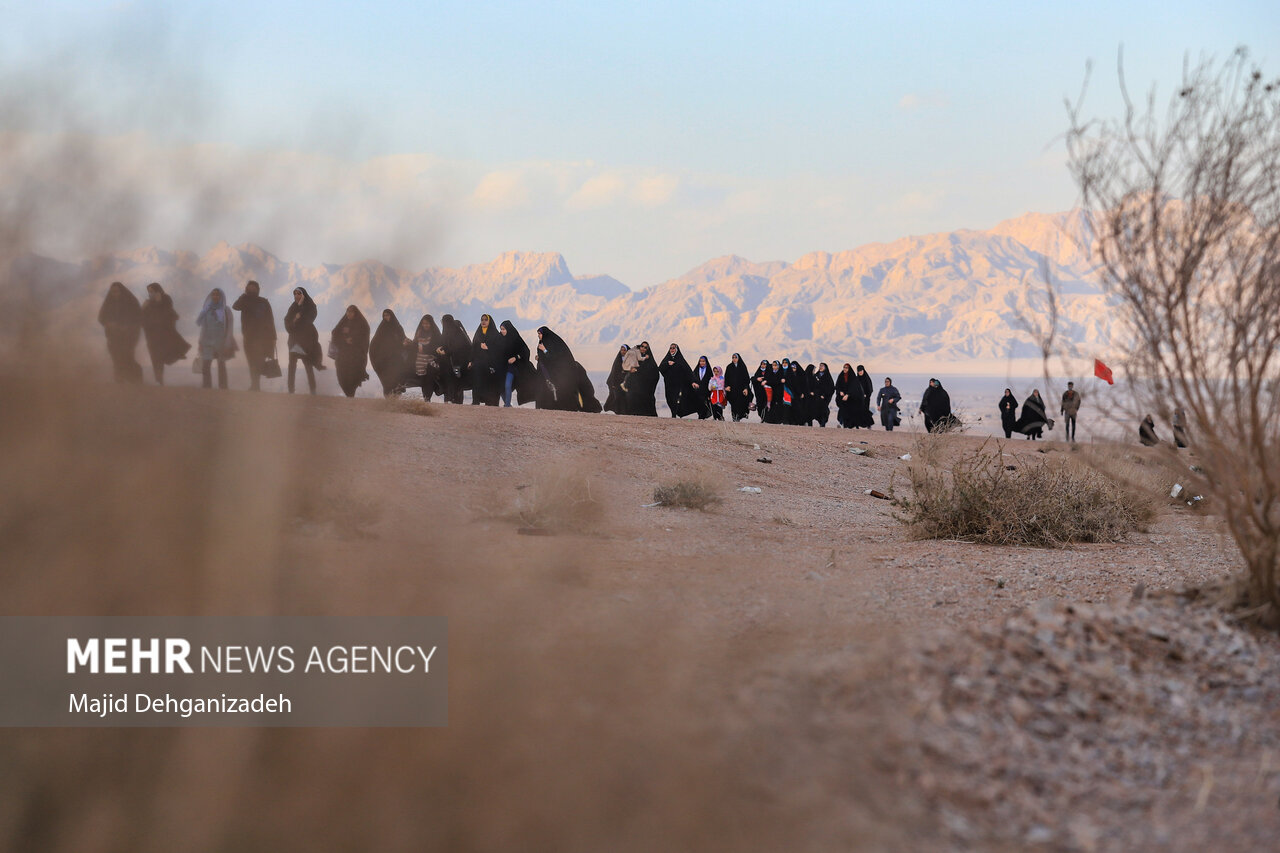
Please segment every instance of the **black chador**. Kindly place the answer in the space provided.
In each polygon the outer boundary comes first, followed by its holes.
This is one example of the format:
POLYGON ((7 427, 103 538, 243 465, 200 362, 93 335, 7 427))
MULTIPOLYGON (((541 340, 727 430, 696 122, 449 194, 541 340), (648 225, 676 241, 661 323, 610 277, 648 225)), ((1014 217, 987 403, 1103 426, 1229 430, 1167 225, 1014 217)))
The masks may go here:
POLYGON ((178 315, 173 305, 172 299, 163 289, 159 283, 152 283, 147 286, 147 298, 141 307, 141 323, 157 384, 163 384, 164 367, 185 359, 191 346, 176 329, 178 315))
MULTIPOLYGON (((505 330, 505 334, 500 333, 503 339, 503 361, 506 366, 506 374, 510 376, 511 386, 517 406, 530 402, 538 402, 542 378, 531 360, 530 349, 513 323, 509 320, 503 320, 499 328, 505 330)), ((503 395, 506 395, 505 377, 503 395)))
POLYGON ((677 345, 673 342, 658 366, 663 379, 666 398, 673 417, 678 418, 700 413, 706 401, 702 393, 693 387, 694 380, 692 370, 677 345))
POLYGON ((571 411, 600 412, 603 408, 594 393, 594 389, 584 368, 575 360, 571 351, 563 339, 546 326, 538 328, 538 368, 543 380, 543 388, 539 396, 538 407, 571 411))
POLYGON ((472 401, 474 405, 498 406, 506 370, 503 357, 504 348, 502 337, 489 314, 483 314, 471 341, 471 367, 472 401))
POLYGON ((462 403, 465 387, 469 383, 470 339, 461 325, 451 314, 444 314, 440 324, 441 336, 436 351, 440 361, 440 379, 441 395, 447 403, 462 403))
POLYGON ((414 384, 421 389, 423 400, 430 401, 433 394, 440 392, 440 383, 442 371, 443 347, 441 341, 441 332, 432 315, 426 314, 420 320, 413 339, 413 364, 414 384))
POLYGON ((624 379, 623 360, 630 347, 624 343, 615 357, 606 381, 607 393, 606 400, 603 405, 603 410, 613 412, 617 414, 626 414, 624 379))
POLYGON ((726 398, 734 421, 741 421, 748 416, 753 398, 753 393, 751 377, 747 367, 739 353, 733 353, 730 361, 724 370, 726 398))
POLYGON ((382 385, 384 396, 399 395, 410 383, 415 384, 413 367, 414 345, 407 337, 401 324, 390 309, 382 311, 382 319, 370 342, 369 349, 369 360, 382 385))
POLYGON ((370 325, 357 306, 349 305, 341 318, 332 330, 330 342, 330 352, 334 360, 336 377, 340 387, 346 396, 353 397, 359 386, 369 378, 367 368, 370 340, 370 325))
POLYGON ((649 342, 643 341, 637 348, 637 363, 636 370, 626 380, 627 413, 634 415, 653 417, 657 417, 656 402, 656 391, 660 376, 660 368, 651 349, 649 342))
POLYGON ((1019 402, 1010 389, 1006 388, 1005 392, 999 403, 999 408, 1002 425, 1006 438, 1011 438, 1014 431, 1018 429, 1018 408, 1019 402))
POLYGON ((137 297, 119 281, 112 283, 99 311, 98 322, 103 326, 107 341, 107 347, 112 362, 114 377, 117 382, 142 382, 142 369, 135 355, 142 328, 142 309, 137 297))

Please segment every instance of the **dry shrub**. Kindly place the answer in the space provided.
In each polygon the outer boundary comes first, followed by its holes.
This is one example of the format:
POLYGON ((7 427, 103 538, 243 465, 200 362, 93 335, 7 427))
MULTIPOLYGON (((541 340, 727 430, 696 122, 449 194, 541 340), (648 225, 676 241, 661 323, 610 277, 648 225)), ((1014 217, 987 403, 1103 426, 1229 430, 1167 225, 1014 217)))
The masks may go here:
MULTIPOLYGON (((1280 84, 1240 49, 1223 62, 1207 59, 1184 65, 1183 78, 1164 108, 1153 88, 1144 103, 1130 101, 1121 66, 1122 113, 1113 119, 1089 119, 1081 102, 1069 107, 1068 165, 1080 189, 1089 251, 1117 322, 1109 337, 1122 356, 1119 366, 1135 401, 1131 416, 1150 413, 1158 422, 1185 421, 1202 474, 1187 485, 1211 499, 1240 551, 1246 579, 1238 605, 1244 615, 1280 628, 1280 250, 1280 84)), ((1051 306, 1058 295, 1050 284, 1047 295, 1051 306)), ((1052 350, 1052 332, 1044 347, 1046 358, 1052 350)))
POLYGON ((701 510, 705 510, 723 500, 718 483, 707 475, 698 474, 684 479, 660 484, 654 489, 653 498, 655 502, 664 506, 701 510))
POLYGON ((428 417, 437 416, 440 412, 439 407, 435 406, 420 398, 399 397, 385 398, 382 404, 383 408, 395 413, 415 415, 428 417))
POLYGON ((908 467, 912 496, 895 498, 894 504, 902 511, 899 516, 917 538, 954 539, 988 544, 1056 547, 1077 542, 1114 542, 1149 523, 1154 514, 1150 501, 1092 468, 1064 459, 1025 461, 1013 471, 1007 470, 1002 452, 986 447, 962 456, 947 469, 918 460, 908 467))
POLYGON ((575 467, 554 467, 541 470, 530 485, 521 488, 516 499, 515 516, 519 523, 526 527, 557 531, 589 532, 597 528, 603 517, 602 487, 593 481, 590 468, 584 465, 575 467))

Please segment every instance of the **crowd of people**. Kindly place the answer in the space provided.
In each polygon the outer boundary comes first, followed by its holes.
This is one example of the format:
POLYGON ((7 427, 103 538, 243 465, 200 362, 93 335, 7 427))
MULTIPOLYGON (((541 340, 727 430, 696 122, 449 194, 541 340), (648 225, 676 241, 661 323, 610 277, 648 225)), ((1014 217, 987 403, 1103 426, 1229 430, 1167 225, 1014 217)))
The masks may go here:
MULTIPOLYGON (((309 392, 316 394, 316 371, 326 370, 325 354, 333 361, 338 385, 351 398, 373 371, 388 397, 417 387, 424 398, 459 404, 470 389, 472 405, 508 406, 532 403, 541 408, 656 417, 658 380, 663 380, 666 404, 673 417, 742 421, 754 414, 762 423, 828 426, 833 402, 838 426, 851 429, 881 427, 890 431, 901 424, 903 397, 888 377, 878 389, 864 366, 845 363, 834 376, 826 362, 804 366, 792 359, 761 360, 753 372, 738 352, 721 368, 702 355, 691 365, 675 342, 663 353, 653 352, 648 341, 620 347, 606 381, 608 393, 603 405, 597 400, 591 380, 564 340, 545 325, 536 329, 537 343, 532 351, 510 319, 498 324, 486 313, 472 335, 451 315, 423 315, 409 335, 391 309, 384 309, 375 331, 357 305, 349 305, 331 332, 327 351, 321 346, 316 304, 304 287, 295 288, 283 320, 288 375, 278 363, 278 337, 274 311, 256 281, 250 281, 232 304, 219 287, 209 292, 195 320, 199 330, 193 367, 206 387, 227 388, 226 362, 242 349, 235 334, 235 314, 239 314, 243 353, 249 368, 250 390, 260 390, 261 379, 285 376, 289 393, 294 393, 299 365, 305 374, 309 392)), ((160 283, 149 284, 142 304, 121 282, 112 282, 99 313, 117 382, 142 382, 143 371, 135 355, 140 338, 145 339, 155 381, 163 385, 165 368, 185 359, 192 348, 177 329, 179 315, 160 283)), ((1018 432, 1033 440, 1054 425, 1037 390, 1021 406, 1008 388, 998 407, 1006 437, 1018 432)), ((928 432, 950 431, 962 425, 940 380, 931 378, 918 406, 928 432)), ((1070 383, 1062 407, 1072 441, 1079 396, 1070 383)))

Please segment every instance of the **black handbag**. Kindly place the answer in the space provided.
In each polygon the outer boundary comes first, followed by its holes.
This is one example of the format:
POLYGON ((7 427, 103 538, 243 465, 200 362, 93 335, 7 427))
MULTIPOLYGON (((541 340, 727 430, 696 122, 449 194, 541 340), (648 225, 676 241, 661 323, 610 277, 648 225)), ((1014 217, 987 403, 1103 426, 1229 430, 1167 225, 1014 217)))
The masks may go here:
POLYGON ((263 360, 260 370, 260 375, 265 378, 272 379, 282 377, 282 372, 274 349, 272 354, 263 360))

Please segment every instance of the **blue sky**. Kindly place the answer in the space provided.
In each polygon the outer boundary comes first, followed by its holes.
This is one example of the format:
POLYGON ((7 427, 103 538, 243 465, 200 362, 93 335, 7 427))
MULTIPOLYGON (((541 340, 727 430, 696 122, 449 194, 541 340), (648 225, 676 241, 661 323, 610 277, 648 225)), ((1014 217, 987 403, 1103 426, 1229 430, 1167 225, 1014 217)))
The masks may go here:
MULTIPOLYGON (((180 147, 200 144, 209 174, 282 168, 294 179, 237 206, 312 211, 305 227, 291 228, 258 210, 202 222, 213 231, 139 226, 139 243, 186 238, 199 251, 219 239, 257 242, 302 261, 347 261, 370 256, 410 266, 480 262, 505 249, 562 251, 577 273, 611 273, 634 287, 658 282, 712 257, 732 252, 763 261, 957 227, 984 228, 1026 211, 1066 209, 1076 198, 1062 163, 1063 97, 1079 93, 1088 59, 1095 63, 1090 112, 1116 113, 1115 55, 1122 44, 1132 86, 1175 85, 1185 55, 1226 54, 1242 43, 1271 71, 1280 70, 1280 3, 1115 3, 379 3, 257 3, 1 2, 3 68, 43 93, 75 90, 62 110, 0 116, 10 130, 48 133, 69 125, 105 138, 130 135, 158 162, 180 147), (385 158, 399 158, 394 178, 359 177, 385 158), (403 216, 422 217, 421 243, 403 235, 403 216), (398 238, 388 241, 378 222, 396 218, 398 238)), ((191 194, 190 184, 153 178, 149 193, 191 194)))

